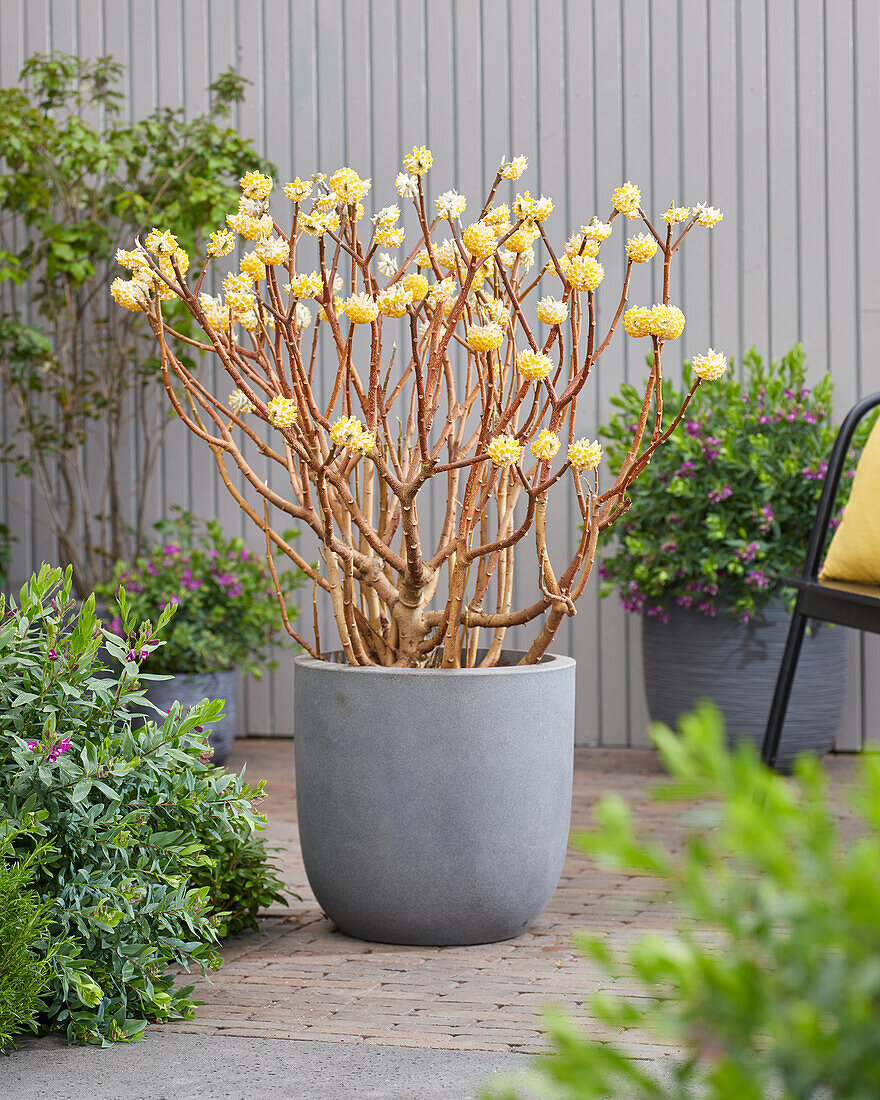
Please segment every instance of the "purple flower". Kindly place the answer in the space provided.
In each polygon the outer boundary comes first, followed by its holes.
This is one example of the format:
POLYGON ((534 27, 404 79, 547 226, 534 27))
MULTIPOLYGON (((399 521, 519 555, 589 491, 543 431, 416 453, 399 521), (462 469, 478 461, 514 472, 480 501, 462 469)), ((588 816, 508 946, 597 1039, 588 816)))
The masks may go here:
POLYGON ((745 546, 740 548, 736 552, 736 557, 745 564, 748 564, 754 560, 759 549, 759 543, 752 541, 745 546))
POLYGON ((759 525, 759 530, 763 533, 767 533, 770 529, 775 520, 775 516, 768 504, 761 507, 760 513, 764 520, 759 525))
POLYGON ((759 589, 768 589, 770 586, 770 581, 761 570, 752 570, 745 579, 745 583, 759 589))
POLYGON ((152 576, 157 576, 159 571, 157 566, 153 562, 149 562, 146 567, 146 572, 152 576))
POLYGON ((696 437, 701 435, 703 430, 703 425, 701 421, 697 420, 687 420, 685 426, 686 434, 692 437, 696 437))
POLYGON ((716 614, 716 610, 714 606, 711 602, 705 601, 699 604, 698 610, 702 613, 706 614, 710 617, 714 617, 716 614))
POLYGON ((250 560, 251 556, 252 556, 250 552, 246 547, 241 552, 240 556, 242 561, 246 561, 250 560))
POLYGON ((732 489, 729 484, 725 484, 723 488, 719 490, 710 490, 707 497, 714 503, 718 503, 729 498, 732 494, 732 489))
POLYGON ((690 610, 693 606, 695 601, 690 595, 680 595, 676 597, 675 602, 680 606, 686 610, 690 610))
POLYGON ((669 540, 662 544, 661 549, 662 550, 668 553, 672 553, 676 552, 679 548, 678 544, 675 541, 669 540))
POLYGON ((180 553, 180 547, 174 544, 168 543, 163 548, 163 553, 167 555, 174 555, 180 553))
POLYGON ((47 762, 54 762, 63 753, 69 750, 71 746, 71 739, 68 737, 56 743, 51 750, 47 758, 47 762))
POLYGON ((40 748, 40 743, 35 741, 27 741, 26 743, 29 750, 34 752, 40 748))
POLYGON ((680 517, 678 513, 673 512, 668 515, 666 521, 670 524, 677 523, 680 517))
POLYGON ((749 622, 753 617, 753 613, 748 610, 744 610, 739 616, 739 621, 745 624, 749 622))
POLYGON ((57 651, 53 648, 50 648, 48 652, 48 656, 51 661, 55 661, 58 657, 57 651))

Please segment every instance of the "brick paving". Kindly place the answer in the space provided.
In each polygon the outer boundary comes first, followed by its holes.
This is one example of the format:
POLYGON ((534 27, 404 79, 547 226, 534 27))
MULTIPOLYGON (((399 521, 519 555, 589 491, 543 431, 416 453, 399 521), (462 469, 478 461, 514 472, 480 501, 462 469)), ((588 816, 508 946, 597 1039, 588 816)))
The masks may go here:
MULTIPOLYGON (((246 762, 249 779, 268 778, 268 836, 287 887, 303 899, 271 909, 260 922, 260 931, 231 939, 223 945, 224 966, 210 981, 197 980, 197 996, 204 1002, 193 1019, 164 1026, 177 1032, 459 1050, 536 1051, 544 1047, 537 1011, 546 1004, 561 1005, 575 1013, 593 991, 613 987, 572 947, 571 935, 578 930, 608 933, 612 946, 621 950, 644 930, 672 930, 676 915, 648 878, 602 872, 584 855, 570 851, 556 895, 533 928, 515 940, 488 946, 413 948, 366 943, 340 935, 323 915, 309 889, 299 854, 293 785, 293 741, 276 739, 241 740, 228 766, 238 769, 246 762)), ((664 773, 652 750, 580 748, 576 752, 572 828, 588 826, 593 803, 603 792, 615 790, 628 799, 644 829, 673 847, 680 835, 681 806, 652 801, 650 788, 664 773)), ((626 1043, 634 1056, 660 1060, 676 1052, 651 1037, 630 1033, 626 1043)), ((852 771, 853 757, 832 757, 828 763, 838 788, 852 771)), ((596 1021, 587 1021, 591 1035, 609 1038, 596 1021)), ((613 989, 638 995, 623 979, 613 989)))

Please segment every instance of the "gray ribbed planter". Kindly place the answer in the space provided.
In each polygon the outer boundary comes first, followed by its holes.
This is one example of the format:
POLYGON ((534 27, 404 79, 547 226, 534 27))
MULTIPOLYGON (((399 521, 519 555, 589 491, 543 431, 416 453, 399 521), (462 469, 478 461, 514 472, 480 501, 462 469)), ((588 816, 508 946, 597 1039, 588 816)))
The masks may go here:
MULTIPOLYGON (((225 700, 224 717, 211 726, 208 740, 214 752, 211 762, 218 765, 224 763, 231 752, 237 730, 236 697, 235 688, 236 670, 222 670, 210 673, 191 675, 179 673, 169 680, 159 681, 141 681, 146 687, 145 694, 163 713, 167 713, 175 702, 180 702, 185 708, 192 706, 206 698, 225 700)), ((147 717, 159 719, 152 711, 147 717)))
POLYGON ((410 670, 347 666, 300 656, 295 659, 295 755, 298 822, 306 873, 320 906, 341 932, 364 940, 415 945, 445 945, 493 942, 518 936, 539 915, 555 891, 564 860, 569 830, 573 757, 575 662, 569 657, 549 657, 542 665, 463 670, 410 670))
MULTIPOLYGON (((721 613, 713 618, 676 607, 668 624, 646 616, 643 620, 642 646, 646 693, 650 716, 675 728, 679 717, 702 699, 714 700, 724 714, 729 743, 749 738, 761 746, 791 617, 779 600, 773 600, 747 625, 721 613)), ((846 641, 844 629, 815 624, 811 635, 804 639, 788 710, 778 762, 780 770, 788 770, 797 754, 808 750, 823 755, 831 748, 839 725, 846 680, 846 641)))

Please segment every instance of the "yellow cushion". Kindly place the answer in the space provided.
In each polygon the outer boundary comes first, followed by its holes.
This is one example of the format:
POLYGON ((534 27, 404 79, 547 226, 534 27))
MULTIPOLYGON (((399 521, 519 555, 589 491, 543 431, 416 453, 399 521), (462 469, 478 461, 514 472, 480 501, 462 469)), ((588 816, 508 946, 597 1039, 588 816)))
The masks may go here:
POLYGON ((840 525, 834 534, 820 575, 821 579, 867 584, 880 584, 880 419, 871 432, 858 463, 849 499, 840 525))

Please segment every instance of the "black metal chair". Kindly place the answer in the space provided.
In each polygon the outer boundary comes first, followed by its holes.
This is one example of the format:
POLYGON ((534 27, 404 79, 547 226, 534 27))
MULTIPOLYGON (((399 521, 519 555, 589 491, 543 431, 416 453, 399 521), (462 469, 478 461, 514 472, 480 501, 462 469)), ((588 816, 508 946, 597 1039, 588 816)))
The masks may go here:
POLYGON ((775 767, 790 695, 808 619, 812 618, 880 634, 880 586, 865 585, 819 580, 818 571, 850 442, 858 424, 867 413, 880 404, 880 392, 859 401, 847 415, 837 435, 831 454, 815 521, 812 529, 802 575, 783 579, 783 583, 799 590, 767 723, 762 752, 762 760, 771 767, 775 767))

